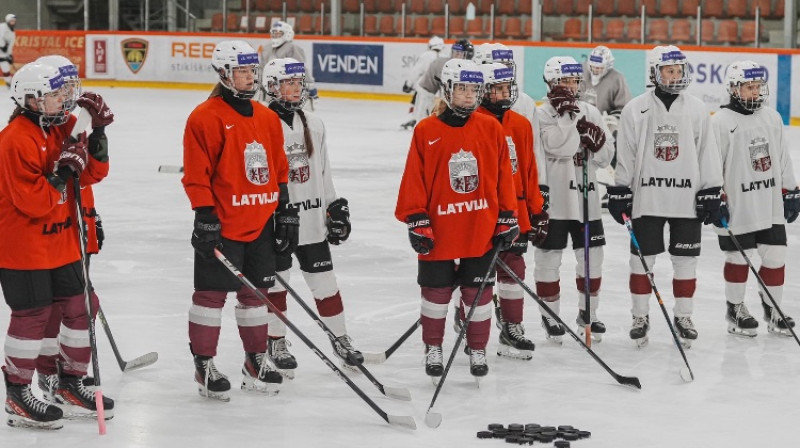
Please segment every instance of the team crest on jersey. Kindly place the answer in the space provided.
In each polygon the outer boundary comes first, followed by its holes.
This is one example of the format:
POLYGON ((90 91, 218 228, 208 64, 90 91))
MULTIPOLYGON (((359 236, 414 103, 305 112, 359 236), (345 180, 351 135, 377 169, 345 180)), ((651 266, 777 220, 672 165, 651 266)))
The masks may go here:
POLYGON ((305 145, 304 143, 294 143, 286 147, 286 153, 290 170, 289 173, 289 179, 291 183, 304 183, 308 181, 310 177, 310 167, 305 145))
POLYGON ((452 155, 448 163, 451 188, 456 192, 464 194, 474 192, 477 188, 479 183, 478 176, 478 167, 477 160, 471 152, 461 149, 459 152, 452 155))
POLYGON ((511 161, 512 169, 512 174, 516 174, 518 170, 518 161, 517 154, 514 142, 512 136, 506 136, 507 144, 509 151, 509 156, 511 161))
POLYGON ((576 167, 581 167, 584 165, 585 155, 585 151, 582 150, 577 152, 573 155, 573 162, 576 167))
POLYGON ((264 185, 268 183, 270 179, 270 172, 265 148, 258 142, 254 141, 247 144, 244 151, 245 173, 248 180, 255 185, 264 185))
POLYGON ((768 171, 771 167, 771 158, 769 154, 769 145, 765 137, 756 137, 750 141, 749 150, 752 166, 755 171, 763 172, 768 171))
POLYGON ((665 161, 671 161, 676 159, 679 154, 679 135, 675 126, 665 125, 663 126, 657 126, 654 138, 654 154, 657 159, 665 161))

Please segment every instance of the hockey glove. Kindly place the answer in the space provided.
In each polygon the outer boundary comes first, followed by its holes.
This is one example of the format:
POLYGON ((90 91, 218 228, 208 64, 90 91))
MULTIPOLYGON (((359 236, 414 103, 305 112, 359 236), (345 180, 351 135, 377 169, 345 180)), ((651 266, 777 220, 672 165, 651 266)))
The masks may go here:
POLYGON ((274 247, 277 254, 282 255, 292 254, 297 247, 299 242, 299 222, 298 209, 290 206, 289 199, 288 188, 286 184, 280 184, 280 188, 279 205, 274 215, 275 222, 274 247))
POLYGON ((608 201, 608 210, 616 222, 624 225, 624 220, 622 216, 624 213, 630 217, 632 213, 632 192, 630 188, 622 186, 607 187, 608 201))
POLYGON ((800 214, 800 187, 793 190, 789 190, 783 189, 784 213, 785 218, 788 224, 794 222, 800 214))
MULTIPOLYGON (((221 245, 222 240, 221 235, 221 225, 218 217, 213 213, 213 207, 197 207, 194 222, 194 228, 191 239, 191 243, 197 253, 204 258, 213 258, 215 248, 221 245)), ((98 218, 98 230, 100 229, 100 221, 98 218)), ((98 231, 98 243, 100 241, 99 236, 101 231, 98 231)))
POLYGON ((95 219, 96 235, 98 246, 98 250, 101 250, 104 242, 105 237, 101 219, 100 215, 96 213, 95 219))
POLYGON ((62 144, 61 152, 53 170, 61 177, 63 172, 62 168, 68 168, 76 177, 80 177, 81 174, 86 167, 88 161, 87 142, 85 133, 82 133, 78 140, 72 141, 75 139, 70 138, 62 144))
POLYGON ((712 224, 718 227, 723 227, 722 222, 722 218, 729 221, 729 214, 724 196, 721 192, 721 187, 713 187, 698 191, 696 195, 696 214, 698 219, 702 220, 704 225, 712 224))
POLYGON ((606 135, 602 128, 586 120, 585 116, 579 119, 576 125, 576 127, 580 135, 581 144, 592 152, 595 153, 603 147, 606 141, 606 135))
POLYGON ((545 211, 549 209, 549 204, 550 200, 549 193, 549 186, 545 185, 539 185, 540 192, 543 198, 543 203, 542 210, 545 211))
POLYGON ((330 244, 337 245, 347 240, 351 231, 350 215, 348 201, 344 198, 339 198, 331 203, 327 208, 326 226, 327 228, 327 240, 330 244))
POLYGON ((580 110, 576 102, 576 99, 571 89, 558 85, 551 88, 547 95, 547 97, 550 103, 559 115, 562 116, 569 112, 572 119, 580 110))
POLYGON ((84 92, 76 101, 78 106, 87 110, 92 117, 92 128, 97 128, 110 125, 114 120, 114 115, 109 108, 102 97, 98 94, 93 92, 84 92))
POLYGON ((493 240, 492 241, 495 246, 500 248, 501 251, 509 249, 514 241, 519 236, 520 230, 518 224, 516 211, 501 211, 498 217, 497 223, 494 232, 493 240))
POLYGON ((434 237, 429 217, 427 213, 419 213, 411 215, 406 218, 406 222, 408 227, 409 237, 410 243, 415 252, 422 255, 427 255, 434 247, 434 237))
POLYGON ((405 93, 410 93, 413 91, 413 87, 408 85, 407 83, 404 83, 402 90, 405 93))
POLYGON ((528 238, 531 244, 535 246, 541 245, 547 237, 549 229, 549 215, 545 210, 540 213, 531 215, 530 218, 532 229, 528 234, 528 238))
POLYGON ((108 162, 108 143, 107 138, 104 132, 104 127, 99 127, 94 129, 88 138, 88 145, 87 145, 89 153, 94 159, 100 162, 108 162))

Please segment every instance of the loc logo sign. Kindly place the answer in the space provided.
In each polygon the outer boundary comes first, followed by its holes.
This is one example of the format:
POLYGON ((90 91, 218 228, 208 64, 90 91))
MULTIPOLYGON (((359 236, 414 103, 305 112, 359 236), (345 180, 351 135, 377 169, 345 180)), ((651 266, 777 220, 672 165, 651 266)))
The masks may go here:
POLYGON ((135 74, 139 72, 145 63, 148 51, 148 41, 140 38, 129 38, 120 42, 124 60, 128 68, 135 74))
POLYGON ((347 84, 383 85, 383 45, 333 44, 313 43, 313 74, 316 81, 321 82, 347 84))

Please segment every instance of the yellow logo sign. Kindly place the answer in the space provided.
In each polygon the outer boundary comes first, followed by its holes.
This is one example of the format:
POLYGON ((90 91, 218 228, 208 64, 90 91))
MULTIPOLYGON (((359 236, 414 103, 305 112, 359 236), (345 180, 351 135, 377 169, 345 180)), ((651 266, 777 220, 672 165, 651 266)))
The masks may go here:
POLYGON ((130 38, 122 41, 121 46, 122 51, 125 62, 129 69, 135 74, 139 72, 145 63, 149 46, 148 41, 138 38, 130 38))

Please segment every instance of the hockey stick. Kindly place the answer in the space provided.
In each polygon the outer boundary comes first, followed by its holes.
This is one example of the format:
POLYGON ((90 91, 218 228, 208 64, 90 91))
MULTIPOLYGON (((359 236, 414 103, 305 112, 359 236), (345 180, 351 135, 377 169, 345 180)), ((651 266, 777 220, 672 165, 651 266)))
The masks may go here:
POLYGON ((584 274, 585 316, 586 320, 584 329, 585 335, 585 343, 588 348, 591 348, 591 321, 590 298, 590 252, 589 241, 590 237, 589 220, 589 175, 588 177, 589 150, 584 147, 583 164, 583 213, 584 235, 584 274))
MULTIPOLYGON (((348 352, 348 357, 353 366, 363 373, 366 378, 385 396, 396 399, 410 402, 411 398, 410 392, 405 388, 399 387, 387 387, 380 383, 362 364, 357 362, 353 359, 352 352, 348 352)), ((330 340, 334 341, 336 337, 325 323, 321 319, 305 302, 293 288, 278 274, 275 275, 278 281, 304 310, 322 329, 330 340)))
POLYGON ((539 305, 539 306, 561 325, 572 337, 576 341, 588 352, 593 359, 597 362, 620 384, 626 386, 633 387, 637 389, 641 389, 640 380, 636 377, 623 376, 613 371, 592 349, 588 347, 576 333, 560 318, 560 316, 550 309, 541 298, 510 269, 502 260, 498 260, 497 265, 508 273, 509 276, 515 280, 539 305))
POLYGON ((158 352, 151 352, 128 361, 124 360, 121 355, 114 339, 109 325, 101 307, 98 307, 98 311, 97 316, 101 322, 119 366, 122 372, 127 372, 148 366, 154 363, 158 360, 158 352))
POLYGON ((371 353, 361 352, 364 357, 364 362, 370 364, 382 364, 414 333, 421 324, 421 319, 417 319, 417 321, 388 349, 384 352, 380 353, 371 353))
POLYGON ((788 325, 787 319, 783 312, 769 291, 761 276, 758 273, 738 240, 729 228, 727 220, 722 217, 722 223, 732 241, 747 263, 751 271, 755 276, 759 284, 761 289, 766 295, 783 320, 785 322, 795 340, 800 344, 800 340, 797 335, 792 326, 788 325))
POLYGON ((428 427, 433 428, 438 428, 442 420, 442 413, 431 411, 439 394, 461 343, 465 336, 467 329, 483 292, 490 277, 494 272, 496 264, 500 262, 499 255, 502 247, 498 244, 494 249, 490 263, 486 273, 483 277, 476 295, 472 302, 469 312, 466 316, 448 360, 430 403, 426 413, 425 422, 428 427))
POLYGON ((173 165, 160 165, 158 169, 158 172, 163 173, 182 173, 184 172, 184 168, 183 166, 173 165))
POLYGON ((681 368, 680 373, 681 378, 686 382, 690 382, 694 380, 694 376, 683 348, 679 341, 677 334, 658 290, 655 284, 653 274, 649 268, 640 248, 638 241, 634 233, 631 220, 624 212, 622 215, 625 225, 629 232, 631 239, 650 284, 673 338, 673 340, 681 355, 685 364, 685 368, 681 368))
POLYGON ((265 297, 263 293, 256 288, 222 253, 219 249, 215 248, 214 254, 237 279, 263 302, 271 312, 275 314, 284 324, 304 342, 309 349, 313 352, 342 380, 386 422, 393 425, 411 429, 416 429, 416 424, 413 416, 402 416, 390 415, 385 412, 373 401, 340 369, 279 310, 265 297))
MULTIPOLYGON (((96 336, 90 292, 86 248, 86 232, 84 226, 83 213, 79 175, 75 172, 72 180, 76 214, 80 254, 81 272, 83 283, 83 291, 88 324, 88 331, 95 386, 94 392, 99 434, 106 435, 106 428, 99 367, 96 336)), ((81 109, 70 136, 70 140, 76 140, 78 135, 86 129, 91 122, 91 116, 85 109, 81 109)))

